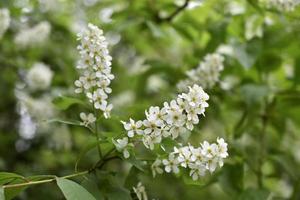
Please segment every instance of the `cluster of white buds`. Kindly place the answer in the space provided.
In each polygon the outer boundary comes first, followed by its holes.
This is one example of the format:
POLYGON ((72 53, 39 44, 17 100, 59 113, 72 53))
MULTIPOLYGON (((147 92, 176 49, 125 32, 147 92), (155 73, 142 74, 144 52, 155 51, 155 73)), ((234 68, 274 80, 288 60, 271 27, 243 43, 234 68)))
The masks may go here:
POLYGON ((139 182, 136 187, 133 187, 133 191, 134 191, 138 199, 139 200, 148 200, 148 198, 145 187, 144 186, 141 182, 139 182))
POLYGON ((199 85, 205 89, 207 88, 209 89, 211 88, 219 81, 220 73, 224 68, 223 64, 224 60, 223 56, 217 53, 213 53, 215 54, 209 54, 205 56, 204 61, 200 62, 200 63, 196 69, 193 69, 186 72, 186 74, 188 78, 178 83, 177 86, 180 91, 186 91, 189 85, 190 86, 194 84, 198 84, 199 85))
POLYGON ((10 13, 8 9, 4 8, 0 9, 0 40, 8 28, 10 24, 10 13))
POLYGON ((205 175, 206 171, 213 172, 216 170, 217 166, 222 167, 223 165, 223 159, 228 156, 227 148, 227 144, 223 138, 218 138, 216 143, 209 144, 206 140, 198 147, 194 147, 190 145, 178 148, 174 146, 174 151, 169 154, 168 158, 164 159, 157 159, 152 165, 151 169, 154 177, 157 173, 160 174, 164 173, 162 167, 168 173, 172 172, 176 174, 180 172, 179 168, 181 167, 189 169, 189 174, 193 180, 197 180, 201 177, 205 175))
POLYGON ((27 28, 23 30, 22 30, 16 35, 15 40, 16 45, 18 45, 18 47, 23 48, 31 47, 39 45, 45 42, 49 35, 51 30, 51 26, 49 22, 45 21, 43 21, 31 28, 27 28))
POLYGON ((138 137, 142 137, 142 141, 146 148, 154 149, 154 144, 160 143, 163 137, 172 137, 172 139, 176 139, 180 133, 184 132, 188 129, 189 130, 193 130, 195 124, 199 124, 199 115, 204 115, 205 109, 210 105, 206 102, 209 98, 208 94, 199 86, 195 84, 191 87, 189 87, 189 92, 178 95, 177 99, 173 100, 170 102, 165 102, 163 107, 161 108, 157 106, 155 107, 150 107, 148 111, 145 111, 146 119, 142 121, 135 121, 131 118, 129 122, 122 122, 129 138, 138 137))
POLYGON ((108 43, 103 35, 103 31, 96 26, 92 24, 88 24, 88 28, 79 34, 78 35, 78 39, 81 43, 78 48, 80 55, 80 59, 78 63, 77 68, 80 72, 80 77, 75 82, 76 89, 75 90, 76 93, 84 93, 93 105, 95 109, 103 111, 105 119, 110 117, 110 111, 112 110, 113 106, 107 102, 108 95, 113 91, 109 86, 114 77, 111 73, 111 62, 112 58, 109 54, 108 47, 108 43))
POLYGON ((270 6, 274 7, 279 10, 282 11, 288 12, 293 11, 299 2, 300 1, 294 0, 270 0, 269 3, 270 6))

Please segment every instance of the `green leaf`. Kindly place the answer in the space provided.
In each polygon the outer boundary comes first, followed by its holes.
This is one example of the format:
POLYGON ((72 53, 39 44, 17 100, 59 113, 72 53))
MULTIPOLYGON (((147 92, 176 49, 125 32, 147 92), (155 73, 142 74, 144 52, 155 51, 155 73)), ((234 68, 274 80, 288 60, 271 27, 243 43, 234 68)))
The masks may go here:
POLYGON ((2 185, 8 183, 13 180, 18 179, 26 180, 24 179, 26 178, 22 176, 14 173, 6 172, 0 172, 0 185, 2 185))
POLYGON ((244 173, 243 164, 241 163, 237 164, 232 165, 226 164, 222 169, 222 173, 219 177, 219 181, 222 188, 225 192, 232 196, 235 196, 240 193, 243 189, 243 181, 244 173))
POLYGON ((104 196, 103 195, 99 189, 99 188, 96 182, 97 182, 97 177, 93 176, 89 175, 91 176, 87 176, 88 178, 83 180, 81 183, 82 186, 86 189, 98 200, 104 200, 104 196))
MULTIPOLYGON (((12 199, 17 196, 28 187, 26 186, 22 186, 24 187, 10 188, 6 188, 4 192, 5 192, 5 196, 6 200, 8 200, 12 199)), ((20 180, 20 179, 16 179, 18 180, 15 180, 9 183, 12 184, 24 183, 25 182, 20 180)))
POLYGON ((68 120, 56 119, 51 119, 46 121, 48 122, 46 123, 59 123, 78 126, 84 126, 80 124, 80 121, 72 120, 73 121, 68 120))
POLYGON ((216 173, 212 174, 208 174, 205 176, 201 177, 197 180, 195 181, 189 176, 185 175, 183 176, 183 180, 186 185, 198 186, 202 188, 205 187, 206 187, 214 183, 218 180, 219 173, 216 173))
POLYGON ((127 161, 131 164, 136 168, 140 170, 141 171, 145 171, 144 166, 145 168, 145 163, 144 165, 143 161, 135 159, 132 155, 129 159, 126 159, 126 161, 127 161))
POLYGON ((269 195, 269 191, 263 189, 259 189, 250 188, 246 189, 241 195, 240 193, 238 200, 267 200, 269 195))
POLYGON ((249 84, 245 84, 247 85, 243 85, 240 90, 241 94, 241 98, 244 99, 244 100, 249 107, 250 107, 257 104, 262 103, 263 100, 268 96, 270 91, 267 86, 263 85, 249 84))
POLYGON ((0 200, 5 200, 4 190, 1 186, 0 191, 0 200))
POLYGON ((64 195, 67 200, 96 200, 87 190, 75 182, 72 181, 67 179, 61 178, 56 178, 57 184, 63 193, 64 195))
POLYGON ((76 172, 78 170, 78 166, 82 158, 91 150, 96 147, 98 147, 96 146, 100 143, 96 141, 93 141, 84 146, 80 153, 79 154, 75 164, 75 168, 76 172))
POLYGON ((113 188, 109 188, 111 189, 109 190, 107 195, 109 200, 121 200, 119 199, 126 200, 130 200, 132 199, 130 195, 130 191, 122 187, 111 187, 113 188))
MULTIPOLYGON (((36 181, 45 179, 49 178, 53 178, 53 175, 39 175, 27 177, 26 178, 22 176, 16 174, 10 173, 8 173, 4 172, 6 173, 1 173, 4 178, 4 176, 15 177, 11 179, 3 179, 5 180, 9 180, 7 183, 9 182, 9 184, 15 184, 24 183, 28 181, 36 181)), ((23 187, 11 188, 6 188, 4 192, 5 192, 5 194, 6 200, 8 200, 12 199, 18 195, 28 187, 29 186, 21 186, 23 187)))
POLYGON ((60 96, 56 98, 51 102, 57 107, 57 108, 61 110, 65 110, 69 108, 71 106, 75 104, 78 104, 85 105, 85 103, 79 99, 77 98, 61 96, 60 96))

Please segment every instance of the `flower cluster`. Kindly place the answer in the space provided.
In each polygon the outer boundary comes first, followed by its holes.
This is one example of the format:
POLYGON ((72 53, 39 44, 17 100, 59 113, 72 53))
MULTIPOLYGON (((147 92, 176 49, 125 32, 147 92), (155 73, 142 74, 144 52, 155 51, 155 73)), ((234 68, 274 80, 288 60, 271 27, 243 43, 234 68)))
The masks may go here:
POLYGON ((189 169, 189 174, 193 180, 198 180, 200 177, 205 175, 206 171, 213 172, 216 170, 217 166, 222 167, 223 165, 223 159, 228 156, 227 149, 227 144, 223 138, 218 138, 216 143, 209 144, 206 140, 198 147, 194 147, 190 145, 178 148, 174 146, 174 152, 170 153, 167 159, 157 159, 152 165, 151 169, 154 177, 156 173, 160 174, 164 173, 162 167, 164 167, 164 170, 168 173, 172 172, 176 174, 180 172, 179 168, 181 167, 189 169))
POLYGON ((77 66, 80 72, 80 77, 75 82, 76 89, 75 90, 76 93, 84 93, 92 104, 93 104, 95 109, 102 110, 106 119, 110 117, 110 111, 112 110, 113 106, 107 102, 108 95, 112 92, 111 88, 109 86, 114 77, 111 73, 111 61, 112 59, 107 48, 108 44, 104 36, 103 35, 103 31, 96 26, 92 24, 88 24, 88 28, 77 36, 81 43, 78 47, 80 55, 80 59, 77 66))
POLYGON ((10 13, 8 9, 4 8, 0 9, 0 40, 8 28, 10 24, 10 13))
POLYGON ((298 2, 295 0, 270 0, 269 3, 269 5, 276 8, 281 11, 287 11, 285 12, 293 11, 299 2, 298 2))
POLYGON ((129 122, 122 122, 129 138, 138 137, 142 137, 143 144, 147 148, 154 149, 154 144, 160 143, 163 137, 171 137, 175 140, 179 135, 179 134, 187 130, 193 130, 195 124, 199 124, 199 115, 204 115, 205 108, 209 106, 207 102, 206 102, 209 98, 208 94, 199 86, 195 84, 191 87, 189 87, 189 92, 178 95, 177 99, 170 102, 165 102, 163 107, 161 108, 157 106, 155 107, 150 107, 149 110, 145 111, 146 119, 142 121, 135 121, 131 118, 129 122))
POLYGON ((48 66, 43 63, 37 62, 32 67, 28 72, 26 77, 26 81, 30 89, 35 90, 43 90, 48 88, 51 84, 53 73, 48 66))
POLYGON ((49 22, 45 21, 43 21, 31 28, 27 28, 23 30, 22 30, 16 35, 15 40, 16 45, 21 48, 25 48, 39 45, 45 42, 49 35, 51 30, 51 26, 49 22))
POLYGON ((187 71, 186 76, 187 74, 188 78, 184 80, 179 82, 177 86, 179 90, 184 91, 186 90, 188 86, 190 86, 194 84, 198 84, 199 85, 205 89, 208 88, 212 88, 219 80, 220 73, 224 68, 223 64, 224 60, 224 57, 217 53, 213 53, 215 54, 209 54, 205 56, 204 61, 200 62, 200 63, 196 69, 193 69, 189 71, 187 71))

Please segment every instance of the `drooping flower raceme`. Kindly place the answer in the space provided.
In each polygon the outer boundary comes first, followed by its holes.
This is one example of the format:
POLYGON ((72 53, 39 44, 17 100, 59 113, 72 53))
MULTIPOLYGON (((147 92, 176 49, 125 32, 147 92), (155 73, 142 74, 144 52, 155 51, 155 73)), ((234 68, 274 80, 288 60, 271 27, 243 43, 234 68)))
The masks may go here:
POLYGON ((51 31, 51 26, 49 22, 45 21, 43 21, 31 28, 27 28, 22 30, 16 35, 15 39, 14 39, 17 46, 21 48, 25 48, 39 45, 45 42, 49 35, 51 31))
POLYGON ((223 61, 224 63, 224 57, 217 53, 213 53, 215 54, 209 54, 205 56, 204 61, 200 62, 200 63, 196 69, 193 69, 186 72, 186 74, 188 78, 178 83, 177 86, 180 91, 186 91, 189 85, 190 86, 194 84, 196 84, 200 85, 203 89, 209 88, 207 89, 211 88, 219 81, 220 73, 224 68, 223 61))
POLYGON ((8 9, 4 8, 0 9, 0 40, 8 28, 10 24, 10 13, 8 9))
POLYGON ((164 166, 165 172, 169 173, 171 172, 175 173, 179 173, 179 168, 186 168, 189 170, 189 174, 193 180, 197 180, 201 177, 205 175, 208 170, 211 173, 216 170, 217 166, 222 167, 223 165, 223 161, 228 155, 227 148, 227 144, 223 138, 218 138, 216 143, 209 144, 206 140, 198 147, 194 147, 190 145, 177 148, 178 147, 174 147, 174 151, 169 154, 168 158, 162 160, 156 159, 154 163, 155 167, 156 168, 152 167, 152 172, 155 177, 156 173, 162 172, 157 170, 164 166))
POLYGON ((294 10, 295 8, 299 3, 299 1, 295 0, 269 0, 269 2, 268 2, 270 6, 274 7, 281 11, 289 12, 294 10))
POLYGON ((111 82, 114 78, 114 76, 111 72, 111 61, 112 59, 107 48, 108 44, 104 36, 103 35, 103 31, 96 26, 92 24, 88 24, 87 29, 82 32, 78 35, 78 39, 81 42, 78 48, 80 54, 80 58, 78 62, 77 68, 80 73, 80 78, 74 82, 76 87, 75 92, 78 93, 84 93, 93 105, 95 109, 103 111, 105 118, 109 118, 113 106, 107 102, 108 96, 112 91, 109 86, 111 82))
POLYGON ((145 111, 146 119, 142 121, 141 120, 137 121, 130 119, 130 123, 122 122, 129 138, 141 137, 145 147, 154 150, 154 145, 161 142, 162 138, 169 137, 176 139, 179 135, 181 133, 187 130, 193 130, 195 124, 199 124, 199 115, 204 115, 205 108, 209 106, 207 102, 206 102, 209 98, 208 94, 204 92, 202 88, 196 84, 189 88, 189 92, 178 95, 177 99, 175 99, 170 102, 165 102, 163 107, 161 108, 157 106, 155 107, 151 107, 145 111))
POLYGON ((37 64, 36 62, 28 72, 26 77, 26 81, 30 89, 35 90, 43 90, 48 88, 51 84, 53 73, 48 66, 43 63, 38 62, 37 64))

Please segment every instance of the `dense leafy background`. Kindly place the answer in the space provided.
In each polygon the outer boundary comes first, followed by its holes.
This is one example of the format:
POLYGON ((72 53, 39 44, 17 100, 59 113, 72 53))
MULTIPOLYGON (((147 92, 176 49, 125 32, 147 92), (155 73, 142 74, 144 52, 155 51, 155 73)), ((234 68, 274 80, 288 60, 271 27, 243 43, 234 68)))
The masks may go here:
MULTIPOLYGON (((200 181, 193 182, 191 178, 166 174, 153 178, 149 169, 139 170, 140 165, 137 161, 123 162, 119 160, 109 162, 102 171, 74 180, 82 185, 97 199, 130 199, 131 187, 142 181, 150 198, 171 200, 182 199, 300 199, 300 153, 299 149, 300 139, 300 7, 292 12, 284 12, 271 8, 255 0, 206 0, 203 5, 192 9, 184 9, 170 21, 165 19, 181 4, 175 5, 173 0, 109 0, 89 1, 57 0, 57 7, 47 10, 36 1, 1 0, 0 7, 10 8, 12 21, 10 27, 0 42, 0 170, 21 174, 27 177, 42 174, 48 174, 61 176, 73 173, 75 163, 80 170, 87 169, 97 161, 97 152, 93 144, 94 139, 87 129, 71 125, 63 125, 52 120, 51 128, 38 134, 31 140, 22 139, 18 133, 19 116, 17 111, 18 103, 15 93, 15 88, 24 82, 24 75, 34 62, 41 61, 49 65, 55 74, 51 88, 42 94, 38 93, 32 96, 49 95, 55 104, 56 117, 62 120, 79 120, 79 113, 86 110, 73 92, 73 83, 77 76, 75 68, 78 55, 76 51, 76 32, 88 22, 92 22, 102 28, 111 42, 110 49, 113 59, 113 72, 116 77, 113 82, 114 116, 119 116, 108 120, 101 119, 101 128, 104 135, 108 137, 124 134, 120 120, 126 120, 130 117, 142 119, 146 108, 152 105, 160 105, 166 100, 170 100, 177 92, 175 85, 185 77, 185 71, 196 67, 206 54, 215 52, 220 45, 225 44, 232 48, 232 55, 226 55, 225 68, 221 76, 221 83, 207 91, 211 97, 206 115, 192 134, 189 141, 195 145, 204 140, 213 141, 219 136, 225 138, 229 144, 230 158, 226 160, 225 166, 213 175, 208 175, 200 181), (44 20, 49 21, 52 27, 50 36, 46 43, 39 47, 20 49, 14 43, 14 37, 24 23, 32 25, 44 20), (253 15, 257 18, 251 29, 261 28, 263 33, 262 37, 245 38, 247 28, 246 24, 253 15), (240 14, 232 14, 232 2, 239 4, 245 11, 240 14), (104 19, 103 13, 112 11, 111 20, 104 19), (232 86, 224 88, 226 83, 232 86)), ((55 183, 29 187, 15 199, 62 199, 63 195, 55 183)), ((104 149, 108 150, 112 146, 106 145, 104 149)), ((146 154, 141 146, 141 155, 146 154)))

